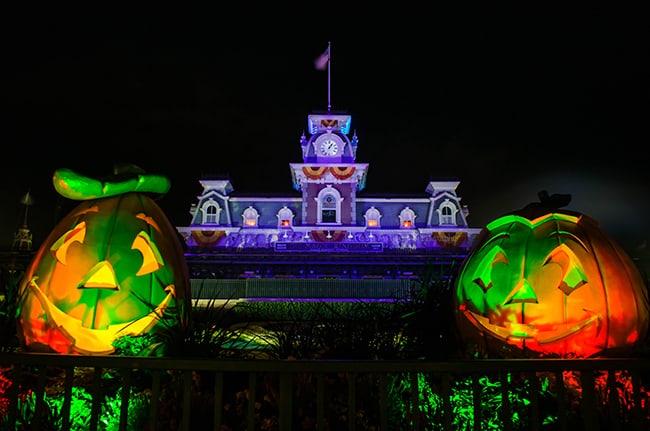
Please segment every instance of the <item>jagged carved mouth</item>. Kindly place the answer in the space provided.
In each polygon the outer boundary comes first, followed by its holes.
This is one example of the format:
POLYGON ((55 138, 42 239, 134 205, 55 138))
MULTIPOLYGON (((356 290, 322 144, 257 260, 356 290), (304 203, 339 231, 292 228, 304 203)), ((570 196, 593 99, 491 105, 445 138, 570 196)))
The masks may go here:
POLYGON ((554 325, 553 329, 545 330, 540 330, 528 324, 516 323, 508 322, 504 324, 495 324, 490 322, 489 318, 480 315, 470 311, 466 310, 464 314, 466 318, 480 330, 488 332, 495 337, 507 342, 517 342, 523 340, 534 340, 539 344, 544 344, 556 342, 571 336, 596 324, 598 333, 601 328, 602 320, 598 314, 594 313, 589 317, 578 322, 574 322, 554 325))
POLYGON ((72 317, 61 310, 46 297, 34 279, 27 285, 30 292, 37 298, 46 314, 49 325, 57 328, 70 342, 75 352, 86 354, 108 354, 114 351, 112 344, 116 339, 125 336, 136 336, 143 335, 156 325, 175 296, 175 285, 168 285, 165 290, 167 294, 158 306, 145 316, 129 322, 111 325, 104 329, 92 329, 82 326, 81 320, 72 317))

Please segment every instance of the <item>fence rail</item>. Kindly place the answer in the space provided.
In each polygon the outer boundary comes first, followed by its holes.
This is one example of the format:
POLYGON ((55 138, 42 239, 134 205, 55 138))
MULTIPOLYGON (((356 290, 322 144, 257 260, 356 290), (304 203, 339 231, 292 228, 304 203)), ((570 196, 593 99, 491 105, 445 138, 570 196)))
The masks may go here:
POLYGON ((238 360, 65 355, 26 353, 0 353, 0 371, 8 384, 0 382, 0 429, 49 430, 46 398, 54 389, 62 393, 61 430, 73 429, 73 392, 80 370, 85 372, 92 397, 89 430, 108 429, 101 420, 102 401, 107 389, 104 377, 109 371, 113 373, 112 383, 121 396, 118 430, 129 430, 129 399, 136 389, 148 395, 146 421, 141 430, 219 430, 232 417, 233 399, 238 399, 239 426, 222 429, 275 430, 437 430, 527 429, 534 430, 626 430, 645 431, 650 429, 649 389, 650 385, 650 361, 642 358, 469 360, 444 362, 412 361, 294 360, 238 360), (21 429, 21 406, 27 391, 35 398, 31 427, 21 429), (464 381, 469 392, 468 406, 461 407, 460 385, 464 381), (398 379, 407 390, 396 398, 394 386, 398 379), (523 387, 526 395, 524 411, 515 398, 521 395, 523 387), (404 414, 397 424, 393 412, 402 410, 404 414), (271 413, 261 411, 264 404, 274 407, 271 413), (175 417, 179 423, 161 421, 165 417, 175 417), (497 412, 485 410, 494 404, 497 412), (432 396, 436 399, 434 412, 431 403, 432 396))

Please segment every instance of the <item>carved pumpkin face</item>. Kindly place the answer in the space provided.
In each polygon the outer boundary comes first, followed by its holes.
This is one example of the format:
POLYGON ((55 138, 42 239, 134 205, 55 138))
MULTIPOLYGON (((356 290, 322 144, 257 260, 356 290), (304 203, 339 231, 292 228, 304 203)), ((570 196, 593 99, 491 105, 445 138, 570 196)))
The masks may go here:
POLYGON ((639 272, 627 254, 602 231, 594 220, 578 213, 554 211, 532 217, 512 214, 496 219, 485 228, 472 252, 464 262, 456 284, 455 306, 459 331, 466 344, 475 346, 484 353, 506 356, 523 353, 527 356, 591 357, 608 352, 626 352, 637 346, 646 335, 650 315, 647 292, 639 272))
POLYGON ((65 353, 106 354, 113 352, 112 342, 125 335, 138 336, 160 328, 186 324, 190 299, 188 274, 180 242, 174 229, 158 205, 145 194, 132 192, 83 202, 60 221, 43 243, 34 258, 21 286, 21 308, 19 318, 19 334, 27 349, 65 353))

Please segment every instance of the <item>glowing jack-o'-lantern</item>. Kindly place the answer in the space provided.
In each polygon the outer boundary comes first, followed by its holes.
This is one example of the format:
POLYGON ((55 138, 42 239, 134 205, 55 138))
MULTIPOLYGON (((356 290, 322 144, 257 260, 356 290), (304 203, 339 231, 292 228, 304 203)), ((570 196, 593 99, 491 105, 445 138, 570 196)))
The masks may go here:
POLYGON ((170 222, 152 197, 166 193, 170 183, 163 177, 145 174, 134 165, 123 169, 116 167, 116 174, 111 181, 97 181, 64 169, 56 170, 53 180, 56 190, 65 197, 83 201, 57 224, 36 253, 21 285, 21 299, 18 323, 19 335, 27 350, 79 354, 109 354, 115 351, 112 343, 120 337, 144 335, 160 329, 172 330, 186 325, 189 313, 189 278, 179 238, 170 222))
POLYGON ((478 354, 506 357, 515 355, 531 357, 589 357, 632 353, 646 337, 650 315, 647 290, 638 269, 622 248, 600 229, 595 220, 577 212, 561 211, 549 204, 550 200, 541 204, 532 204, 517 212, 505 215, 489 223, 483 230, 472 251, 463 264, 456 282, 455 306, 458 328, 463 342, 478 354))

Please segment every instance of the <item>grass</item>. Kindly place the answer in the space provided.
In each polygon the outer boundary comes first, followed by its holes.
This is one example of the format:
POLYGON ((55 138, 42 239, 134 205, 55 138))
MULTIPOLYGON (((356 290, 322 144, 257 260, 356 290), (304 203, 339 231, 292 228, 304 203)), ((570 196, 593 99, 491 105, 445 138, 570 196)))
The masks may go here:
MULTIPOLYGON (((420 295, 424 290, 421 285, 413 285, 413 301, 399 300, 384 303, 354 302, 239 302, 235 304, 210 302, 200 307, 193 305, 189 324, 185 329, 173 328, 139 337, 123 337, 115 342, 116 355, 206 358, 333 359, 405 359, 426 357, 427 341, 421 337, 432 338, 432 330, 440 330, 434 341, 447 336, 446 330, 434 320, 426 323, 426 313, 419 313, 419 308, 431 305, 436 309, 448 309, 449 287, 431 283, 431 292, 436 288, 439 295, 420 295)), ((246 417, 248 380, 234 376, 224 381, 224 423, 238 430, 246 417)), ((177 395, 182 376, 169 372, 163 384, 160 425, 162 429, 172 429, 178 420, 177 395)), ((120 395, 112 383, 116 376, 108 369, 101 378, 105 398, 100 415, 101 429, 111 429, 119 417, 120 395)), ((3 351, 21 350, 16 333, 17 297, 10 293, 0 309, 3 351)), ((74 414, 88 410, 89 392, 93 377, 80 371, 80 376, 74 391, 71 429, 86 429, 89 414, 74 414)), ((347 391, 346 376, 336 375, 326 379, 328 413, 334 422, 347 417, 346 404, 338 395, 347 391)), ((196 373, 193 388, 193 411, 199 417, 213 416, 200 412, 213 406, 209 400, 214 376, 196 373)), ((133 391, 129 400, 130 429, 141 429, 143 415, 149 404, 146 389, 133 391)), ((261 429, 273 429, 279 407, 273 393, 268 392, 256 407, 261 429)), ((47 408, 42 417, 46 417, 47 429, 60 429, 61 423, 53 418, 60 416, 62 397, 56 390, 46 390, 45 400, 47 408)), ((19 423, 25 425, 34 420, 34 394, 29 389, 20 396, 19 423)), ((369 426, 377 415, 376 404, 369 398, 357 420, 369 426)), ((297 397, 298 420, 306 424, 315 419, 305 412, 313 411, 313 405, 299 405, 303 398, 297 397)), ((308 375, 296 380, 296 391, 309 391, 313 384, 308 375)), ((360 377, 356 383, 370 393, 377 392, 370 389, 377 383, 370 377, 360 377)), ((150 387, 150 376, 143 372, 138 377, 141 389, 150 387)), ((7 291, 16 293, 19 277, 6 281, 7 291)), ((34 375, 23 383, 23 388, 35 387, 37 373, 34 369, 34 375)), ((55 388, 62 377, 53 374, 48 385, 55 388)), ((3 393, 12 384, 5 377, 3 393)), ((269 382, 260 380, 260 388, 269 388, 269 382)))
MULTIPOLYGON (((217 358, 424 360, 452 361, 463 357, 463 350, 453 324, 451 278, 429 272, 419 282, 413 282, 411 299, 388 302, 249 302, 225 303, 209 302, 201 307, 193 306, 189 325, 182 330, 175 328, 139 337, 125 337, 115 341, 116 355, 217 358)), ((403 372, 391 375, 388 387, 388 416, 395 429, 411 429, 413 424, 413 387, 417 386, 420 421, 427 424, 427 430, 440 430, 445 409, 439 396, 441 383, 438 377, 419 373, 416 378, 403 372)), ((531 391, 535 390, 544 407, 543 429, 553 429, 557 419, 552 392, 553 376, 539 376, 542 383, 539 389, 530 388, 529 381, 508 373, 513 430, 527 429, 531 391)), ((223 429, 247 429, 246 417, 249 404, 248 377, 233 375, 224 378, 223 429)), ((375 430, 378 416, 377 387, 376 375, 356 376, 355 387, 361 396, 353 419, 360 430, 375 430)), ((345 424, 349 417, 345 400, 348 384, 346 375, 331 375, 325 379, 326 416, 331 429, 348 428, 345 424)), ((257 376, 256 430, 276 430, 279 407, 276 390, 277 382, 268 381, 266 376, 257 376)), ((294 379, 294 429, 315 430, 313 398, 314 376, 304 375, 294 379)), ((159 426, 161 430, 174 430, 180 419, 179 389, 183 385, 181 373, 168 372, 163 379, 159 426)), ((150 401, 151 376, 146 371, 136 371, 129 401, 129 429, 144 429, 150 401)), ((4 281, 8 288, 6 298, 0 305, 0 334, 3 352, 20 350, 16 333, 15 318, 17 310, 15 291, 18 279, 14 277, 4 281)), ((472 379, 456 379, 451 388, 454 428, 473 429, 474 409, 472 379)), ((104 400, 100 414, 100 430, 117 429, 121 403, 117 372, 106 369, 101 377, 104 400)), ((503 401, 500 381, 483 375, 480 381, 482 398, 481 429, 502 429, 503 423, 496 413, 503 401)), ((95 376, 77 369, 71 416, 73 430, 88 429, 89 391, 95 376)), ((210 421, 212 417, 214 374, 194 373, 192 388, 192 412, 195 417, 210 421)), ((55 372, 50 377, 45 397, 44 430, 61 430, 60 419, 62 396, 56 389, 62 377, 55 372)), ((19 429, 26 429, 35 417, 35 398, 31 389, 24 389, 19 399, 19 429)), ((3 395, 13 383, 6 377, 7 370, 0 370, 0 418, 4 418, 8 401, 3 395)), ((581 393, 568 375, 566 385, 571 396, 579 400, 581 393)), ((35 369, 32 376, 28 374, 22 388, 35 387, 37 374, 35 369)), ((620 391, 625 394, 625 376, 621 376, 620 391)))

